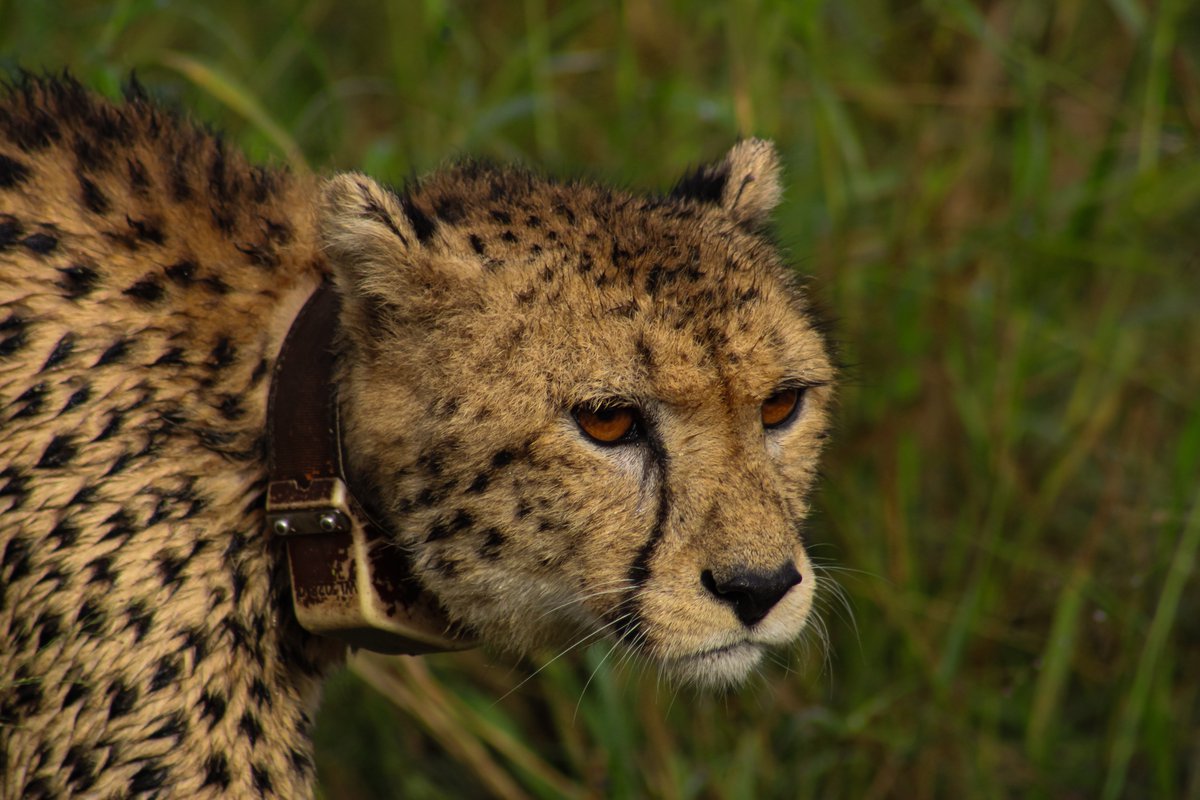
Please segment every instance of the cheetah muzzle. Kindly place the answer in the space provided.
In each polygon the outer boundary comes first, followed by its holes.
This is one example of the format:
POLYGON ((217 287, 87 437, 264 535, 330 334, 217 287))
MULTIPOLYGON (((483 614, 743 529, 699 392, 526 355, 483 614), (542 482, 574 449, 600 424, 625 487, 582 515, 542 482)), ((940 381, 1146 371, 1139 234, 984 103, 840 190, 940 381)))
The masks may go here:
POLYGON ((268 390, 282 342, 303 304, 326 282, 341 303, 329 340, 345 481, 410 577, 406 585, 442 615, 434 634, 520 652, 609 638, 682 679, 706 685, 734 685, 756 668, 768 648, 795 641, 810 614, 818 581, 804 547, 805 519, 833 400, 836 370, 805 293, 764 231, 781 194, 776 150, 763 140, 740 141, 721 161, 690 173, 667 195, 641 195, 473 162, 453 164, 397 192, 357 173, 321 178, 252 166, 218 138, 159 108, 136 90, 121 104, 99 99, 71 81, 26 79, 5 91, 0 108, 0 676, 0 796, 310 793, 312 774, 308 728, 323 674, 345 653, 344 643, 306 631, 296 620, 284 542, 266 523, 268 390))

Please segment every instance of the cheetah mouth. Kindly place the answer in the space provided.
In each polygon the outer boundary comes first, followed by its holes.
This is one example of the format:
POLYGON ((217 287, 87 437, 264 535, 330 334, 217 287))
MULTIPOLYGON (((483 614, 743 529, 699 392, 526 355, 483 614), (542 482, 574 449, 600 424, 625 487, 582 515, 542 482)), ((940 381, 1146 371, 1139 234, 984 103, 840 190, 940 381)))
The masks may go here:
POLYGON ((761 661, 766 649, 764 645, 745 640, 669 659, 663 665, 665 671, 675 674, 686 681, 708 686, 731 686, 742 682, 761 661))

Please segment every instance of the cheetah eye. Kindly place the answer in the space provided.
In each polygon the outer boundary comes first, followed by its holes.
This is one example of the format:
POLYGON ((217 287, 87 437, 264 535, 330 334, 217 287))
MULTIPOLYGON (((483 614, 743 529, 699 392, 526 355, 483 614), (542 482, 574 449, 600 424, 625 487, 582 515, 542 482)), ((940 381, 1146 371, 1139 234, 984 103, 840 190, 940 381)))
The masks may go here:
POLYGON ((634 406, 620 405, 597 407, 579 407, 574 410, 573 415, 578 426, 591 440, 599 444, 609 446, 629 443, 637 440, 641 435, 638 410, 634 406))
POLYGON ((803 395, 803 389, 799 387, 789 387, 778 390, 764 401, 761 408, 761 417, 764 428, 769 429, 775 429, 783 427, 793 420, 800 406, 800 402, 803 395))

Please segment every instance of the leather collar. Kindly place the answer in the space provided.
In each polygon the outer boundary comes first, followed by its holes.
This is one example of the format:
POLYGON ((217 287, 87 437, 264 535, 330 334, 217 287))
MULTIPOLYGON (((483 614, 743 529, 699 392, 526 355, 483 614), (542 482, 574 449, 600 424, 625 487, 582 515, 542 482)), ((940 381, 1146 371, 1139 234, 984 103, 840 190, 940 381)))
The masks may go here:
POLYGON ((297 620, 312 633, 338 638, 353 646, 388 653, 416 654, 470 648, 475 642, 454 635, 437 602, 419 587, 404 552, 369 517, 345 477, 334 371, 336 356, 334 345, 341 299, 333 286, 325 280, 307 301, 287 333, 274 369, 268 404, 268 489, 266 502, 268 534, 285 540, 297 620))

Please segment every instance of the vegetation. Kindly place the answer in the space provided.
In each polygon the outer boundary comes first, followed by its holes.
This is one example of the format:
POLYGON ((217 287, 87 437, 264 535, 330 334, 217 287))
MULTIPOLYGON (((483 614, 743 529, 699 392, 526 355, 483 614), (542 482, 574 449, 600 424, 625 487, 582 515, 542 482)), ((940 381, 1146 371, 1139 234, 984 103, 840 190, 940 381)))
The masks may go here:
POLYGON ((322 790, 327 798, 482 796, 531 797, 1200 797, 1200 594, 1195 573, 1200 524, 1200 11, 1186 0, 922 0, 784 0, 573 2, 115 0, 0 0, 0 63, 36 69, 68 66, 86 82, 113 93, 132 69, 153 90, 222 128, 256 156, 326 169, 355 167, 396 182, 466 152, 661 189, 688 165, 719 156, 740 133, 775 138, 789 170, 777 234, 832 315, 849 378, 809 540, 834 588, 823 594, 828 641, 784 653, 743 691, 718 697, 678 689, 602 647, 528 665, 481 653, 414 659, 361 658, 330 685, 316 731, 322 790))

